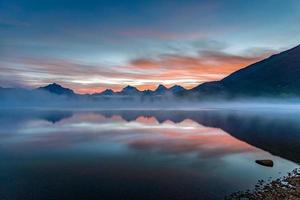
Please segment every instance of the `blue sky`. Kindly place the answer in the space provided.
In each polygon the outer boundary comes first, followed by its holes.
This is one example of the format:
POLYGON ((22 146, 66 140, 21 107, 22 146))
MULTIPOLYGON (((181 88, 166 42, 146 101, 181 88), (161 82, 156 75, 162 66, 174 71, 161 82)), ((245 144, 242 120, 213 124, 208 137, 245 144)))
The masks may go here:
POLYGON ((101 91, 106 88, 112 88, 118 90, 128 84, 136 86, 141 89, 149 88, 153 89, 159 84, 165 84, 169 86, 177 84, 190 88, 206 81, 218 80, 238 69, 275 53, 300 44, 300 0, 254 0, 250 1, 236 0, 212 0, 208 1, 194 0, 179 1, 175 0, 148 0, 143 1, 139 0, 108 1, 100 0, 81 1, 61 0, 0 0, 0 86, 13 87, 19 86, 31 88, 53 82, 57 82, 70 87, 80 93, 101 91))

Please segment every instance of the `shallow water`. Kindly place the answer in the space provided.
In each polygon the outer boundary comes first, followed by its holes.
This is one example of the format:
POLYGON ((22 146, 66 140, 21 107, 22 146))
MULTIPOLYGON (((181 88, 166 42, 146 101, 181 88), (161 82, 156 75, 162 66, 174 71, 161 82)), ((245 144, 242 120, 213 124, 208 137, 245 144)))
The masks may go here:
POLYGON ((300 113, 286 110, 282 112, 233 110, 169 111, 91 111, 2 110, 0 116, 0 199, 23 199, 153 199, 221 199, 232 192, 252 188, 259 179, 270 180, 284 175, 288 172, 297 167, 300 160, 300 117, 300 113), (261 166, 254 162, 258 159, 271 159, 275 162, 272 168, 261 166))

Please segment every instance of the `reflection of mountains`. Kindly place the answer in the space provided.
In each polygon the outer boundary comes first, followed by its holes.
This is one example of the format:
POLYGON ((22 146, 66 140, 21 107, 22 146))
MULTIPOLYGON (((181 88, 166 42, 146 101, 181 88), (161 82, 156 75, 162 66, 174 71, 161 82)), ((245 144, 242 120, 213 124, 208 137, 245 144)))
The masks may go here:
MULTIPOLYGON (((260 113, 248 111, 232 111, 210 110, 204 111, 98 111, 96 113, 109 118, 115 115, 120 116, 127 121, 134 121, 139 117, 153 117, 160 123, 169 120, 178 123, 186 119, 190 119, 202 125, 221 129, 235 137, 252 145, 274 154, 296 162, 300 164, 300 113, 290 112, 279 113, 263 112, 260 113)), ((15 126, 19 123, 31 119, 43 119, 53 123, 55 123, 66 118, 72 117, 74 113, 70 111, 28 111, 5 112, 0 112, 0 123, 2 124, 2 128, 5 128, 5 124, 11 124, 15 126)))
POLYGON ((64 119, 72 117, 73 113, 74 112, 68 111, 55 111, 35 110, 25 110, 27 109, 21 110, 18 109, 14 110, 1 110, 0 113, 0 121, 2 125, 5 124, 16 124, 21 121, 24 121, 30 119, 43 119, 54 124, 64 119), (12 121, 16 122, 14 123, 6 123, 12 121))
POLYGON ((101 111, 100 114, 109 117, 116 115, 120 115, 125 121, 135 121, 139 116, 150 117, 155 117, 158 122, 161 123, 167 120, 177 123, 186 119, 190 119, 205 126, 220 128, 235 137, 248 143, 271 153, 275 155, 280 156, 298 163, 300 163, 300 125, 299 120, 300 113, 283 113, 285 114, 264 112, 259 114, 255 114, 250 111, 225 111, 209 110, 207 111, 139 111, 101 111))

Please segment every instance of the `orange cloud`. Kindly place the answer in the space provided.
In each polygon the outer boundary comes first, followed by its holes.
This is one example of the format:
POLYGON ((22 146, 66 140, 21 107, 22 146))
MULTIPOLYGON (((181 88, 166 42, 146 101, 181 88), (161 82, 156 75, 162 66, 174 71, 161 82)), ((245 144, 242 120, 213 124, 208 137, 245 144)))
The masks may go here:
POLYGON ((197 75, 193 73, 199 73, 203 76, 203 73, 210 73, 227 74, 233 71, 257 61, 263 58, 263 56, 251 57, 246 57, 240 56, 221 53, 211 52, 204 52, 200 55, 195 57, 190 56, 172 55, 163 56, 158 59, 147 59, 145 58, 133 60, 130 64, 130 68, 141 70, 159 70, 164 71, 169 70, 176 74, 176 71, 185 74, 190 74, 197 75))
POLYGON ((169 87, 176 84, 181 85, 186 88, 191 88, 203 82, 219 80, 239 69, 257 61, 272 53, 263 54, 252 56, 247 56, 233 55, 217 51, 201 51, 198 55, 194 56, 178 55, 161 55, 155 59, 145 58, 141 58, 135 59, 121 66, 110 66, 74 60, 35 58, 25 58, 14 60, 2 67, 0 78, 3 76, 18 77, 16 80, 25 80, 24 83, 35 87, 51 83, 52 82, 57 82, 71 88, 79 93, 97 93, 109 88, 118 91, 127 85, 132 85, 141 90, 149 89, 154 90, 158 84, 163 84, 169 87))
MULTIPOLYGON (((252 57, 247 57, 217 52, 210 52, 206 51, 197 56, 193 57, 192 56, 172 55, 162 56, 157 59, 150 59, 144 58, 136 59, 131 61, 128 67, 131 70, 137 70, 148 76, 142 78, 157 80, 162 80, 162 82, 174 81, 170 84, 165 84, 170 86, 178 83, 182 85, 187 88, 190 88, 195 86, 202 82, 219 80, 223 78, 231 73, 259 60, 263 59, 265 55, 258 56, 252 57)), ((148 85, 143 85, 139 88, 154 88, 148 85)))

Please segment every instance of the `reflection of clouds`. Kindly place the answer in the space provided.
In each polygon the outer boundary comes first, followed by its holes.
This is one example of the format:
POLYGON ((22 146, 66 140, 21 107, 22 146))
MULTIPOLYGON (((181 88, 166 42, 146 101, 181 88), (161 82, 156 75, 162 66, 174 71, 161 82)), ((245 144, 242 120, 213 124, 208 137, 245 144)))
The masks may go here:
POLYGON ((221 129, 202 126, 202 125, 190 119, 186 119, 178 123, 166 120, 162 123, 158 122, 155 117, 138 117, 133 121, 127 121, 116 115, 106 117, 100 114, 91 112, 80 112, 75 114, 71 117, 54 124, 39 120, 29 120, 25 125, 18 129, 17 133, 6 137, 1 143, 8 148, 18 150, 25 148, 39 149, 48 148, 63 148, 67 146, 74 146, 86 143, 95 143, 100 145, 104 143, 114 143, 127 146, 134 150, 143 151, 155 151, 166 154, 178 155, 181 154, 195 154, 203 158, 225 156, 230 154, 256 151, 255 148, 247 144, 232 137, 221 129))
POLYGON ((163 137, 159 138, 153 138, 149 137, 145 139, 139 139, 131 142, 130 146, 136 149, 143 150, 153 150, 158 151, 163 153, 178 154, 191 153, 195 153, 202 157, 208 158, 209 157, 223 156, 235 153, 252 152, 257 150, 255 148, 247 144, 232 137, 219 129, 209 128, 204 128, 204 129, 215 133, 211 135, 209 134, 201 134, 201 132, 206 132, 200 129, 199 132, 190 133, 190 134, 181 133, 180 130, 173 130, 169 132, 166 130, 162 132, 158 133, 163 137))
POLYGON ((135 120, 138 122, 145 124, 155 124, 156 123, 157 125, 158 122, 155 117, 150 117, 140 116, 135 120))

